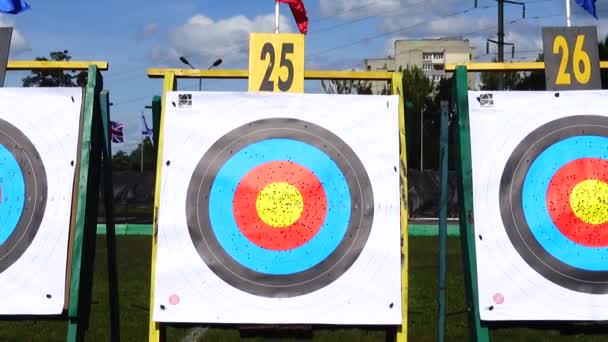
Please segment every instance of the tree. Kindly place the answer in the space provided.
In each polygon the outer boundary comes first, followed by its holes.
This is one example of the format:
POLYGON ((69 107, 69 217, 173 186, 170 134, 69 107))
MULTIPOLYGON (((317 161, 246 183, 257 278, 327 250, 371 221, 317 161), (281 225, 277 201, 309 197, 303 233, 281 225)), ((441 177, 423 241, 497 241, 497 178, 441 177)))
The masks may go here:
MULTIPOLYGON (((321 85, 323 89, 326 94, 347 94, 370 95, 374 94, 372 81, 366 80, 330 80, 328 81, 322 80, 321 85)), ((387 85, 384 85, 382 89, 376 92, 376 95, 386 95, 391 93, 387 85)))
MULTIPOLYGON (((39 70, 33 71, 29 75, 21 80, 24 87, 81 87, 86 86, 87 80, 87 73, 83 71, 81 72, 70 72, 59 70, 39 70)), ((67 61, 71 60, 68 50, 50 52, 49 58, 43 57, 36 57, 35 61, 67 61)))
MULTIPOLYGON (((480 79, 481 83, 480 88, 482 90, 498 90, 499 82, 501 74, 503 79, 503 90, 516 90, 517 86, 521 81, 521 73, 517 72, 482 72, 480 75, 480 79)), ((493 58, 491 62, 497 62, 497 59, 493 58)))
POLYGON ((415 65, 408 66, 404 69, 400 68, 400 70, 403 74, 403 83, 404 93, 409 101, 416 108, 422 108, 428 101, 434 89, 434 86, 430 79, 426 76, 421 68, 415 65))
MULTIPOLYGON (((546 90, 546 86, 545 73, 544 71, 530 71, 532 72, 523 73, 517 85, 515 90, 546 90)), ((544 56, 541 52, 538 56, 536 60, 538 62, 544 61, 544 56)))
POLYGON ((113 171, 125 171, 129 169, 130 167, 130 157, 124 151, 120 150, 112 157, 112 165, 113 171))
POLYGON ((422 69, 416 66, 407 66, 405 70, 399 68, 403 73, 403 86, 405 99, 408 104, 406 108, 406 132, 408 151, 408 163, 410 168, 420 168, 421 164, 420 149, 421 151, 421 134, 425 137, 424 141, 429 140, 426 139, 428 128, 426 124, 431 107, 432 100, 431 96, 434 90, 433 82, 425 75, 422 69))
POLYGON ((129 165, 131 170, 135 170, 140 171, 141 169, 142 155, 141 156, 142 147, 143 145, 143 171, 152 171, 155 169, 156 151, 149 139, 146 139, 143 144, 140 143, 136 149, 132 151, 129 157, 129 165))
MULTIPOLYGON (((603 61, 608 60, 608 36, 607 35, 603 42, 602 41, 598 42, 599 57, 600 61, 603 61)), ((600 75, 601 75, 602 87, 604 89, 608 89, 608 70, 604 69, 602 69, 600 75)))
POLYGON ((372 85, 370 81, 356 80, 332 80, 328 81, 322 80, 321 83, 323 90, 328 94, 354 94, 367 95, 372 94, 372 85))

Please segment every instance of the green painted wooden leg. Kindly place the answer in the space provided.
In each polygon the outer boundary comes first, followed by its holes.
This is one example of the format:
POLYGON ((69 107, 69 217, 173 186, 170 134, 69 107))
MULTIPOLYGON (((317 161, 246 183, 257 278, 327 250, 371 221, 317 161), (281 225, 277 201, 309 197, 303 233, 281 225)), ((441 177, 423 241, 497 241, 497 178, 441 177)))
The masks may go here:
POLYGON ((456 70, 456 97, 459 131, 457 139, 459 165, 458 169, 459 177, 459 193, 461 240, 465 279, 465 284, 469 319, 470 341, 486 342, 490 340, 489 329, 481 324, 479 311, 477 277, 475 242, 473 214, 473 198, 472 175, 470 130, 469 123, 468 90, 468 77, 466 67, 460 65, 456 70))

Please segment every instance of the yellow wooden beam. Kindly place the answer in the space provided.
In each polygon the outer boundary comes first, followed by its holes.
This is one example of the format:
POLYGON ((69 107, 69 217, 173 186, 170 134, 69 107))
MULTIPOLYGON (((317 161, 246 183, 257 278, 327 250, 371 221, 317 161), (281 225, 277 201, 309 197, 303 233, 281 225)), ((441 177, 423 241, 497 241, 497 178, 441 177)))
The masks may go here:
POLYGON ((164 129, 166 114, 167 94, 177 89, 175 74, 168 72, 164 78, 163 83, 163 93, 161 114, 159 126, 158 150, 157 157, 155 188, 153 222, 153 227, 151 257, 150 289, 149 304, 149 342, 164 342, 166 336, 163 333, 163 328, 159 322, 154 321, 153 314, 155 307, 154 300, 155 296, 156 270, 158 238, 158 217, 160 204, 161 194, 163 162, 164 129))
POLYGON ((215 70, 193 69, 173 69, 151 68, 146 72, 150 78, 164 78, 166 74, 171 74, 175 76, 175 78, 206 78, 229 79, 248 79, 248 70, 229 70, 223 69, 215 70))
POLYGON ((454 64, 447 64, 445 68, 446 71, 454 71, 457 66, 463 65, 467 67, 467 71, 471 72, 494 71, 525 71, 540 70, 544 70, 544 62, 525 62, 503 63, 476 63, 454 64))
MULTIPOLYGON (((233 79, 247 79, 249 74, 248 70, 214 70, 192 69, 170 69, 152 68, 147 70, 149 78, 162 78, 167 74, 171 73, 177 78, 200 78, 233 79)), ((304 73, 305 79, 314 80, 372 80, 387 81, 391 80, 393 72, 378 72, 356 71, 329 71, 309 70, 304 73)))
POLYGON ((389 81, 392 79, 394 72, 381 72, 359 71, 333 71, 307 70, 304 75, 305 79, 314 80, 366 80, 389 81))
POLYGON ((399 116, 398 123, 399 127, 400 163, 400 207, 401 219, 400 223, 401 233, 401 299, 402 323, 397 329, 395 339, 396 342, 406 342, 408 338, 408 328, 409 268, 408 218, 408 194, 407 171, 406 123, 405 102, 407 96, 404 92, 402 79, 404 75, 400 72, 394 72, 391 84, 392 94, 399 96, 399 116))
POLYGON ((108 70, 109 67, 108 62, 104 61, 36 61, 16 60, 8 61, 7 70, 52 70, 50 69, 59 70, 88 70, 90 65, 96 65, 99 70, 108 70))
MULTIPOLYGON (((523 71, 544 70, 545 66, 544 62, 523 62, 501 63, 493 63, 489 62, 487 63, 474 63, 452 64, 447 64, 445 68, 446 71, 454 71, 456 68, 456 66, 462 65, 466 66, 468 72, 477 72, 500 71, 523 71)), ((600 61, 600 68, 604 69, 608 69, 608 61, 600 61)))

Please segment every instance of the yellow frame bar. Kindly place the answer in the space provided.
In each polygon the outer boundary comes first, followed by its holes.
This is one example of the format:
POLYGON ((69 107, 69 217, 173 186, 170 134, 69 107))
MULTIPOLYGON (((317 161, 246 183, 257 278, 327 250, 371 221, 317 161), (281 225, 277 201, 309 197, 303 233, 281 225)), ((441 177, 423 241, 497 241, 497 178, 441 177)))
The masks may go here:
MULTIPOLYGON (((305 79, 314 80, 362 80, 391 81, 392 95, 399 95, 399 118, 400 170, 400 183, 402 200, 400 205, 401 227, 401 251, 402 325, 397 327, 396 342, 406 342, 408 335, 408 266, 409 262, 408 241, 407 170, 405 124, 405 99, 402 81, 404 75, 399 72, 329 71, 309 70, 304 73, 305 79)), ((162 105, 160 122, 156 177, 151 260, 150 287, 149 342, 155 342, 165 341, 166 336, 165 325, 153 320, 154 302, 154 291, 156 266, 158 222, 158 213, 160 202, 161 175, 163 164, 162 152, 164 141, 164 122, 166 110, 165 106, 167 93, 177 89, 177 79, 182 78, 235 79, 248 79, 249 74, 248 70, 212 70, 190 69, 168 69, 152 68, 147 70, 149 78, 163 78, 163 84, 162 105)))
MULTIPOLYGON (((545 62, 524 62, 502 63, 495 63, 489 62, 487 63, 475 63, 453 64, 447 64, 445 68, 446 71, 455 71, 457 66, 466 66, 468 72, 480 72, 503 71, 524 71, 545 70, 545 62)), ((600 69, 608 69, 608 61, 600 61, 600 69)))
MULTIPOLYGON (((218 70, 186 69, 168 69, 152 68, 147 71, 149 78, 163 78, 170 73, 176 78, 197 78, 220 79, 248 79, 249 74, 249 70, 218 70)), ((377 72, 355 71, 330 71, 308 70, 304 72, 304 78, 310 80, 367 80, 388 81, 392 80, 394 72, 377 72)))
POLYGON ((7 70, 33 70, 31 71, 40 70, 88 70, 90 65, 96 65, 99 70, 108 70, 109 66, 108 62, 104 61, 29 61, 13 60, 8 62, 7 66, 7 70))

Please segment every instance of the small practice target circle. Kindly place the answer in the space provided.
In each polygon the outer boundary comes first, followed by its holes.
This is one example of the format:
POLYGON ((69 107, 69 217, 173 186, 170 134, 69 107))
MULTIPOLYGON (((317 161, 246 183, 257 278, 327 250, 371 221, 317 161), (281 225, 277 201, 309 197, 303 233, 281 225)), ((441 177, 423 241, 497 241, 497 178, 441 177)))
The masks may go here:
POLYGON ((180 302, 180 298, 179 296, 174 294, 169 297, 169 304, 174 305, 178 305, 180 302))
POLYGON ((198 163, 189 184, 186 203, 186 214, 190 236, 197 251, 209 268, 220 278, 235 288, 255 295, 269 297, 294 297, 315 291, 335 281, 351 267, 365 246, 371 230, 374 211, 373 193, 369 177, 361 161, 350 147, 336 135, 323 127, 297 119, 278 118, 258 120, 234 129, 215 142, 198 163))
POLYGON ((497 293, 493 295, 493 300, 495 304, 503 304, 504 302, 504 296, 502 294, 498 293, 497 293))
POLYGON ((19 259, 35 238, 43 218, 46 207, 47 195, 47 185, 46 172, 40 156, 33 144, 20 130, 5 120, 0 119, 0 272, 4 271, 19 259))
POLYGON ((502 175, 500 187, 500 204, 501 216, 508 236, 514 247, 528 265, 545 278, 560 286, 582 293, 605 294, 608 290, 608 117, 591 115, 576 115, 555 120, 541 126, 528 135, 516 148, 510 157, 502 175))

